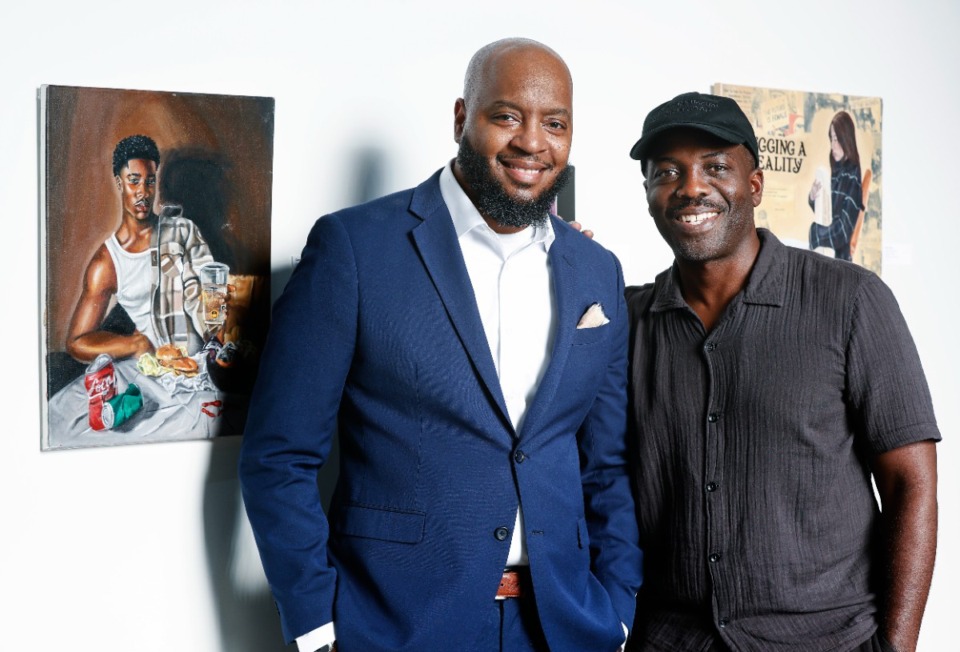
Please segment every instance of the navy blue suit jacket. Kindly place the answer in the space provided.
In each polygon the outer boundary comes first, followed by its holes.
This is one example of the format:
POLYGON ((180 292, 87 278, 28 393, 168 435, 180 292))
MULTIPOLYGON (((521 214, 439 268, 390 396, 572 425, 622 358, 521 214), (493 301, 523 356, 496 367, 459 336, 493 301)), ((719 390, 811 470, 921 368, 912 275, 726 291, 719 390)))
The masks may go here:
POLYGON ((552 651, 616 650, 623 638, 620 623, 632 623, 642 563, 626 456, 627 318, 620 265, 612 254, 552 216, 556 238, 549 253, 559 316, 550 362, 518 433, 511 425, 455 231, 438 186, 439 172, 416 188, 323 217, 313 227, 299 264, 275 309, 242 447, 240 474, 245 503, 288 641, 334 619, 342 651, 473 650, 485 631, 498 625, 488 619, 506 558, 512 531, 519 500, 523 505, 530 569, 538 612, 552 651), (341 468, 328 519, 321 509, 316 475, 339 428, 341 468), (600 303, 611 323, 588 330, 575 327, 592 303, 600 303))

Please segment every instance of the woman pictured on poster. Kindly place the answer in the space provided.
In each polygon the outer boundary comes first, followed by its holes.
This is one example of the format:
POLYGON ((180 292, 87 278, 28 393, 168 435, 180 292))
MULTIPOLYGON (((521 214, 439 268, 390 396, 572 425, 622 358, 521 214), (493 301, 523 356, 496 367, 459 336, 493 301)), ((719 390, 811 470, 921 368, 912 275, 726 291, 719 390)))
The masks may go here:
MULTIPOLYGON (((855 126, 852 118, 846 111, 840 111, 834 117, 829 127, 830 155, 829 203, 831 210, 830 216, 823 216, 821 223, 812 222, 809 232, 809 243, 811 251, 823 246, 832 249, 837 259, 852 260, 851 241, 861 212, 865 207, 863 203, 863 188, 860 162, 855 135, 855 126)), ((825 174, 818 174, 812 185, 809 195, 809 204, 817 215, 821 215, 827 198, 820 195, 824 192, 825 174)))

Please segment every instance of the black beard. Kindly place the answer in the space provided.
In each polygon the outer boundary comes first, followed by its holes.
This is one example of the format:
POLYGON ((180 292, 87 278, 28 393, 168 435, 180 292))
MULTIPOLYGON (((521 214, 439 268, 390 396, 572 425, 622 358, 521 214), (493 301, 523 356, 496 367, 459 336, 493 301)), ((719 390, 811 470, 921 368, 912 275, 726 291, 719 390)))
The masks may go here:
POLYGON ((487 160, 476 151, 464 135, 460 142, 456 162, 472 194, 471 198, 482 215, 491 219, 501 226, 523 228, 533 225, 541 225, 545 223, 554 199, 569 180, 571 169, 565 166, 551 185, 537 197, 529 201, 518 200, 510 196, 500 182, 493 176, 487 160))

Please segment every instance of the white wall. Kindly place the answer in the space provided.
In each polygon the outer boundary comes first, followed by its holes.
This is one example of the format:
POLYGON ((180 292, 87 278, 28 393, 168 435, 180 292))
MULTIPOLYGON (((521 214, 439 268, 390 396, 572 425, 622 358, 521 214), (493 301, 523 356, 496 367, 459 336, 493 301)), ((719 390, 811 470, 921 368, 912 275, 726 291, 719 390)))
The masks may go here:
POLYGON ((888 253, 883 276, 896 292, 919 346, 946 441, 940 448, 941 550, 920 647, 933 652, 955 639, 956 587, 960 585, 960 500, 956 435, 960 425, 960 354, 947 333, 958 321, 956 284, 960 235, 953 161, 960 53, 960 5, 950 0, 860 3, 841 10, 834 1, 744 3, 638 2, 471 3, 433 2, 281 2, 172 0, 158 3, 52 2, 19 3, 4 9, 0 35, 0 195, 5 203, 3 292, 5 296, 2 435, 0 445, 0 649, 264 652, 282 649, 278 625, 240 509, 235 473, 238 439, 39 453, 38 235, 35 89, 43 83, 274 96, 276 100, 273 260, 275 277, 282 279, 315 217, 356 200, 352 188, 361 151, 371 150, 384 161, 384 192, 416 184, 453 155, 452 110, 467 59, 480 45, 503 36, 522 35, 545 41, 565 56, 575 76, 577 212, 622 259, 628 282, 644 282, 669 263, 670 255, 645 213, 637 164, 626 157, 648 109, 684 90, 705 90, 717 82, 881 96, 884 101, 884 238, 888 253))

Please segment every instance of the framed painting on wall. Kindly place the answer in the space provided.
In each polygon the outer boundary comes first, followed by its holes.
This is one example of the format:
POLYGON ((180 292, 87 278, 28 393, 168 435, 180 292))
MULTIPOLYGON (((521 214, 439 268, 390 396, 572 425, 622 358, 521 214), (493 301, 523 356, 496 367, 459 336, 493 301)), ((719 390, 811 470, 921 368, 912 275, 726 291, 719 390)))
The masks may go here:
POLYGON ((273 98, 57 86, 41 86, 38 95, 40 141, 41 449, 46 450, 208 438, 242 433, 247 402, 268 325, 274 108, 273 98))
POLYGON ((722 84, 713 84, 712 93, 736 100, 753 124, 758 141, 761 167, 765 179, 763 199, 755 214, 758 226, 769 228, 785 243, 851 261, 880 274, 882 253, 881 193, 882 189, 882 100, 878 97, 861 97, 837 93, 808 92, 722 84))

